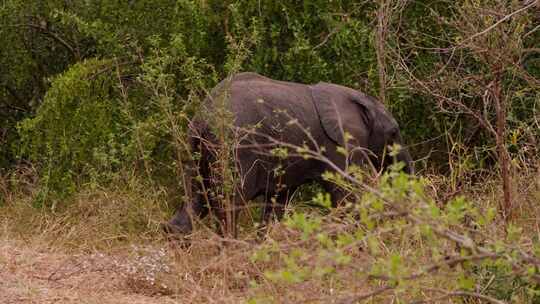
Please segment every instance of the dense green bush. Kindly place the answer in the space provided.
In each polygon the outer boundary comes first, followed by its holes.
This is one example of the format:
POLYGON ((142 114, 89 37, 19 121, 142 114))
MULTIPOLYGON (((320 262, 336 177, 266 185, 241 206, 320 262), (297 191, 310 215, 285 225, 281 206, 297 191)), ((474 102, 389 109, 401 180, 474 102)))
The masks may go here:
POLYGON ((57 190, 62 189, 69 193, 74 187, 74 178, 79 176, 85 168, 90 166, 98 172, 113 171, 125 157, 127 138, 122 138, 121 134, 126 132, 126 118, 121 115, 120 109, 121 105, 118 91, 113 78, 108 74, 99 72, 111 62, 95 60, 88 60, 72 66, 69 70, 54 80, 35 116, 25 120, 20 124, 21 141, 23 144, 21 152, 35 162, 42 163, 42 168, 45 186, 57 190))

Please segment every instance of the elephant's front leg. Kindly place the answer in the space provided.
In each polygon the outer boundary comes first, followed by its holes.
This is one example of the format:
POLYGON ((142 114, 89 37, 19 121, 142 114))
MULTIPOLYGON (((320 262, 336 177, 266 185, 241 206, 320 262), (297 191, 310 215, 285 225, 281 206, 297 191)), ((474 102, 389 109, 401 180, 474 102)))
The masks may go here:
POLYGON ((194 219, 203 218, 209 213, 209 209, 214 205, 213 201, 208 192, 211 185, 210 179, 208 177, 208 164, 207 160, 202 160, 196 164, 192 162, 189 163, 186 168, 185 203, 176 210, 174 216, 166 223, 162 224, 162 228, 166 233, 177 234, 188 234, 192 232, 194 219), (202 181, 197 178, 198 177, 202 177, 202 181))
POLYGON ((184 204, 178 208, 172 218, 168 222, 163 224, 162 227, 167 233, 178 234, 182 234, 186 235, 191 233, 193 229, 193 223, 194 219, 198 218, 202 218, 208 214, 208 210, 199 196, 198 196, 192 201, 184 204))

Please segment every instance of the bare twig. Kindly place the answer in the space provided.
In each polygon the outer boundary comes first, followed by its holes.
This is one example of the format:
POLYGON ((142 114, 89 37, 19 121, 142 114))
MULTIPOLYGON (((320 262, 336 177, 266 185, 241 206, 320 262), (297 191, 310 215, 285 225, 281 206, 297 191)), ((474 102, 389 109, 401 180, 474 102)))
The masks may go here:
MULTIPOLYGON (((88 76, 86 80, 93 80, 97 78, 100 75, 116 70, 116 74, 118 71, 119 67, 124 66, 130 65, 136 63, 136 61, 132 60, 127 60, 122 62, 118 62, 116 58, 111 64, 107 65, 103 68, 88 76)), ((121 81, 121 78, 119 78, 119 81, 121 81)), ((121 77, 118 75, 117 75, 117 76, 121 77)))
POLYGON ((394 289, 394 287, 387 285, 386 285, 375 290, 364 294, 356 295, 341 299, 337 302, 340 304, 352 304, 357 303, 360 301, 368 299, 381 294, 390 290, 394 289))
POLYGON ((478 37, 487 33, 495 28, 505 21, 522 12, 534 6, 538 5, 536 0, 531 2, 531 3, 503 17, 498 21, 492 25, 481 31, 463 40, 457 47, 463 46, 466 43, 478 37))
MULTIPOLYGON (((418 272, 411 275, 399 278, 405 280, 414 280, 436 271, 444 267, 453 267, 459 264, 467 262, 474 262, 481 261, 489 259, 495 259, 500 257, 500 255, 495 253, 486 253, 482 254, 461 257, 463 256, 454 257, 432 265, 423 270, 418 272)), ((389 281, 395 278, 383 275, 370 275, 369 278, 380 280, 389 281)))
POLYGON ((322 47, 328 42, 331 37, 338 33, 343 28, 345 24, 343 23, 342 23, 331 30, 324 38, 320 43, 313 47, 313 51, 322 47))

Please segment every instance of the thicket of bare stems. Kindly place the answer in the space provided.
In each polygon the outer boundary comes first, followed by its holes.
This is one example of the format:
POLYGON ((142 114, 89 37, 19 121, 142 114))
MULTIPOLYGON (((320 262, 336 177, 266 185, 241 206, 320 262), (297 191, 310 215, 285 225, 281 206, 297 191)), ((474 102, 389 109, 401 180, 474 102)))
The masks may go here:
MULTIPOLYGON (((532 12, 540 6, 537 1, 507 3, 503 1, 485 3, 467 2, 459 10, 453 19, 449 20, 439 16, 440 22, 447 26, 449 33, 444 47, 428 48, 403 41, 402 28, 399 23, 400 13, 399 7, 404 5, 403 1, 381 1, 378 18, 377 57, 386 58, 386 62, 379 60, 379 71, 382 96, 387 77, 385 66, 393 66, 396 74, 402 75, 413 89, 433 98, 440 111, 454 115, 465 115, 475 122, 472 128, 481 130, 495 142, 496 154, 504 197, 499 206, 499 213, 507 222, 511 221, 516 203, 513 199, 515 183, 512 178, 514 170, 508 148, 509 127, 508 112, 518 91, 514 84, 523 80, 534 90, 540 89, 540 82, 529 74, 523 67, 523 60, 531 50, 524 47, 525 38, 538 30, 538 25, 529 31, 523 30, 538 20, 532 12), (444 60, 429 75, 418 73, 408 59, 412 54, 426 50, 439 53, 444 60), (466 68, 468 64, 479 64, 483 66, 483 73, 471 74, 466 68), (387 21, 396 19, 393 26, 387 21)), ((535 136, 534 129, 528 131, 532 140, 535 136)), ((538 149, 533 147, 537 154, 538 149)))

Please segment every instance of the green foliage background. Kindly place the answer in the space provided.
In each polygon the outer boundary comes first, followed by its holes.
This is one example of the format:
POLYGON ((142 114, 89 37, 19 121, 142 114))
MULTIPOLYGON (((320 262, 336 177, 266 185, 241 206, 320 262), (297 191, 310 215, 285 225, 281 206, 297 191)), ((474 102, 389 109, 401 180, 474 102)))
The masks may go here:
MULTIPOLYGON (((379 88, 375 44, 377 4, 371 2, 311 0, 302 1, 268 0, 221 0, 59 1, 36 1, 6 0, 0 6, 0 167, 7 170, 23 161, 29 161, 38 167, 45 193, 70 194, 80 184, 92 179, 105 181, 123 168, 135 168, 136 172, 174 183, 175 151, 170 124, 185 125, 185 119, 194 114, 198 100, 232 69, 228 65, 241 47, 247 54, 239 69, 258 72, 272 78, 308 83, 326 81, 354 87, 375 96, 379 88), (173 113, 178 120, 171 121, 167 113, 173 113)), ((388 92, 388 106, 396 116, 408 143, 430 142, 414 146, 414 158, 422 158, 431 150, 448 151, 447 133, 478 149, 467 152, 473 157, 484 159, 490 157, 489 151, 478 156, 477 150, 488 150, 492 142, 482 134, 469 137, 467 131, 474 125, 468 117, 438 112, 432 97, 423 95, 412 89, 403 71, 389 63, 388 70, 391 80, 388 92)), ((388 46, 397 41, 422 47, 408 54, 408 63, 421 75, 429 75, 448 55, 428 50, 435 47, 445 47, 450 39, 458 39, 459 35, 440 21, 449 18, 469 1, 433 2, 409 2, 392 26, 400 28, 399 35, 389 38, 388 46)), ((517 106, 511 109, 509 120, 519 129, 519 125, 528 125, 533 119, 539 96, 525 83, 513 83, 521 93, 511 97, 517 100, 517 106)), ((536 79, 540 73, 538 53, 532 53, 523 64, 536 79)), ((434 168, 445 168, 446 155, 434 153, 429 165, 434 168)), ((470 73, 484 73, 483 67, 471 58, 470 73)), ((537 31, 522 44, 532 48, 539 37, 537 31)), ((514 153, 521 149, 516 139, 514 153)), ((524 22, 524 26, 531 26, 535 20, 524 22)))

